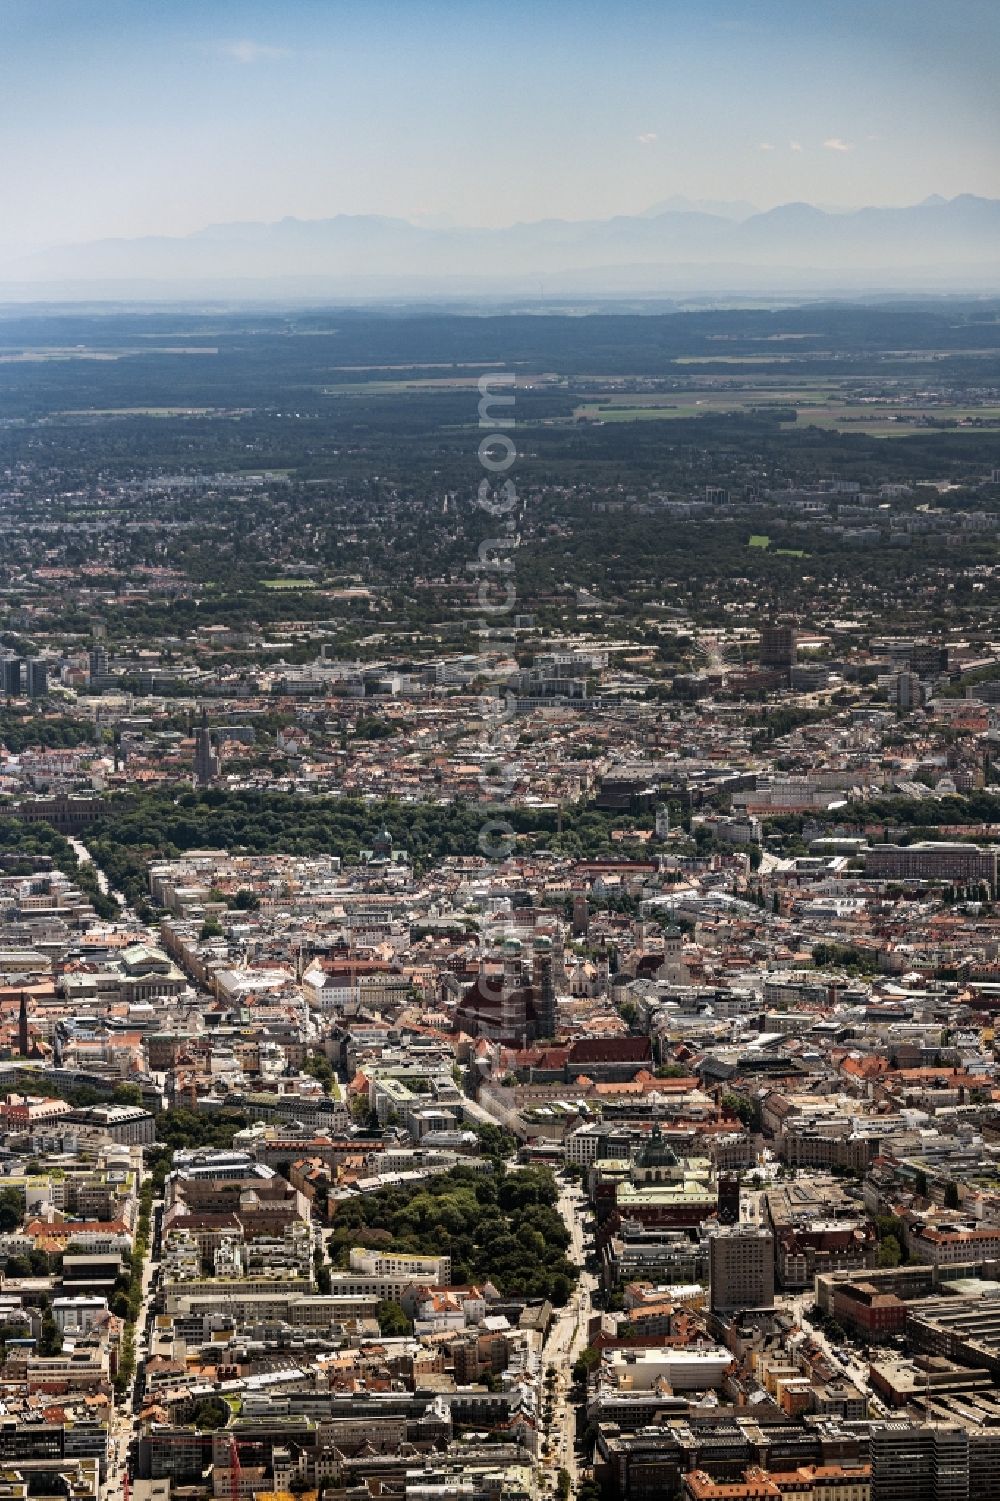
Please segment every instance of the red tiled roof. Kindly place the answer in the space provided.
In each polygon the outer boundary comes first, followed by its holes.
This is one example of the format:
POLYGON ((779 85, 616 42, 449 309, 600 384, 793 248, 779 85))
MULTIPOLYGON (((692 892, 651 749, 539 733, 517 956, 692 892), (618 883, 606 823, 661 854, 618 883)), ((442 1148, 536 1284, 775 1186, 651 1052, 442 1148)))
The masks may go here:
POLYGON ((570 1051, 569 1062, 571 1067, 597 1063, 634 1063, 638 1066, 652 1061, 652 1048, 650 1038, 643 1036, 625 1036, 606 1038, 581 1039, 574 1043, 570 1051))

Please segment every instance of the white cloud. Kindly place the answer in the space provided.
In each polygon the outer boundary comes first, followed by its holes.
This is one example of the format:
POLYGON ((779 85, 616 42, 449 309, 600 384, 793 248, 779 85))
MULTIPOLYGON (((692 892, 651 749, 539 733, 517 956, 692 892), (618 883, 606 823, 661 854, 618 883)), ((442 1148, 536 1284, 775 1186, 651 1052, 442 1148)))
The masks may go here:
POLYGON ((223 56, 242 65, 250 65, 257 62, 287 57, 290 49, 255 42, 248 38, 222 43, 220 50, 223 56))
POLYGON ((772 152, 775 148, 773 144, 769 142, 760 142, 757 149, 763 152, 772 152))
POLYGON ((801 153, 803 149, 802 143, 796 140, 789 141, 789 149, 794 153, 801 153))
POLYGON ((838 137, 831 137, 823 142, 824 149, 840 153, 846 153, 853 149, 852 144, 844 141, 838 137))
POLYGON ((657 142, 658 136, 656 132, 647 132, 639 134, 636 138, 637 142, 643 145, 649 145, 657 142))

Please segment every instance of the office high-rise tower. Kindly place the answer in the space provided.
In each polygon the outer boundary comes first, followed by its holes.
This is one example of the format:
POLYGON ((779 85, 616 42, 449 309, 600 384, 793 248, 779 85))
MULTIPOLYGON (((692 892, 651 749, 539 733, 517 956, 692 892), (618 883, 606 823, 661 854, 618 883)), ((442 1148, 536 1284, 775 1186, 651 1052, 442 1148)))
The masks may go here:
POLYGON ((3 679, 3 695, 8 698, 20 697, 21 690, 22 658, 6 658, 2 663, 3 679))
POLYGON ((96 646, 89 651, 89 679, 92 686, 102 686, 107 678, 109 670, 109 660, 107 651, 102 647, 96 646))
POLYGON ((770 622, 761 628, 759 660, 762 667, 781 669, 788 669, 795 665, 797 658, 797 634, 794 626, 770 622))
POLYGON ((774 1306, 774 1240, 770 1231, 741 1226, 736 1223, 719 1230, 710 1240, 710 1303, 713 1311, 729 1311, 774 1306))
POLYGON ((26 665, 27 689, 28 695, 32 698, 38 698, 46 696, 48 692, 48 675, 49 667, 47 663, 38 659, 30 659, 26 665))

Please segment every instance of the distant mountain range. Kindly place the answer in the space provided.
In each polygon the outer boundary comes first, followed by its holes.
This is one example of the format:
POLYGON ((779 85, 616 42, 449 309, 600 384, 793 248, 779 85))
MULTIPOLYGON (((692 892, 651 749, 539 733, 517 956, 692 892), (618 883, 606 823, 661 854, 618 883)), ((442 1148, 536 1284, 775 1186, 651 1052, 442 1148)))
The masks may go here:
POLYGON ((1000 200, 964 195, 948 200, 935 197, 910 207, 833 211, 795 202, 760 213, 749 204, 668 199, 641 215, 579 221, 543 220, 496 229, 430 227, 391 217, 339 215, 330 219, 216 224, 188 236, 106 240, 47 249, 0 265, 0 297, 192 295, 445 295, 449 293, 670 292, 679 290, 1000 289, 1000 200))
POLYGON ((671 212, 697 212, 737 221, 742 221, 758 213, 759 209, 754 204, 744 201, 702 200, 693 200, 681 195, 675 194, 650 206, 641 217, 652 218, 671 212))

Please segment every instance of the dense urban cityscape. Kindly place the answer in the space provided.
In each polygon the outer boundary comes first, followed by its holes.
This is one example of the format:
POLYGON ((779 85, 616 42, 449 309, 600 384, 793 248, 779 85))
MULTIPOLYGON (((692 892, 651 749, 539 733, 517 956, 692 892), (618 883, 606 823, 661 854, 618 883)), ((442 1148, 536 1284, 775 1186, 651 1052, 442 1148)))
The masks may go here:
POLYGON ((0 0, 0 1501, 1000 1501, 1000 91, 1000 6, 983 0, 576 0, 0 0))
POLYGON ((1000 1082, 997 1071, 1000 646, 996 632, 998 305, 868 309, 805 307, 482 318, 361 314, 13 313, 0 324, 3 708, 0 712, 0 1242, 4 1494, 100 1501, 435 1498, 931 1501, 1000 1493, 1000 1082))

